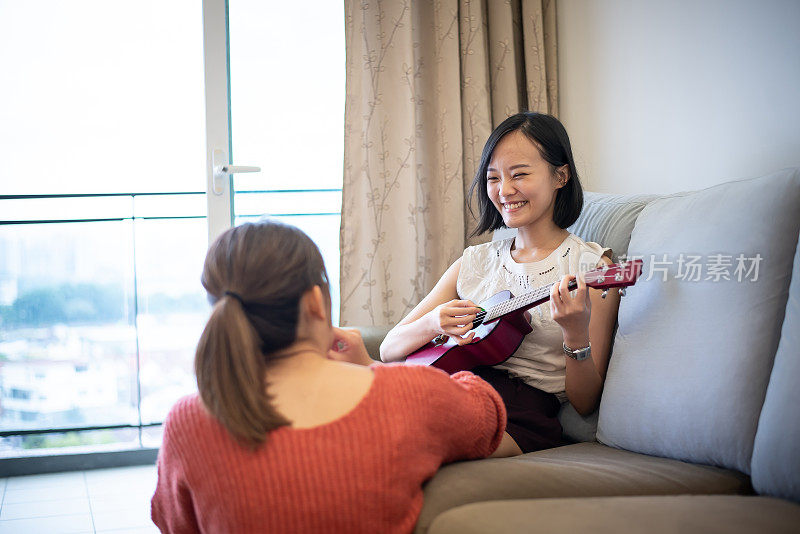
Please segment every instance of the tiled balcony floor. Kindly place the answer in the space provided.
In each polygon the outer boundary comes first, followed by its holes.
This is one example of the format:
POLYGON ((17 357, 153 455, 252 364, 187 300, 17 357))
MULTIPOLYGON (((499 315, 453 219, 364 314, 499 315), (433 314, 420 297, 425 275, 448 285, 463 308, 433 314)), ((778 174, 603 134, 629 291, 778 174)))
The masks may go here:
POLYGON ((156 477, 156 466, 130 467, 15 477, 0 479, 0 534, 15 533, 35 534, 98 533, 132 534, 157 533, 158 529, 150 521, 150 499, 155 489, 156 477))

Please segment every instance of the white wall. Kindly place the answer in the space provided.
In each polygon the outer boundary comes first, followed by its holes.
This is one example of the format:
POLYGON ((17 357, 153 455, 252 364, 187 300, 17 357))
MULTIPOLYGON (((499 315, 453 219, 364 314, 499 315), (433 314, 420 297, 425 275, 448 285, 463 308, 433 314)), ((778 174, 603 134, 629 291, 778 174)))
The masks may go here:
POLYGON ((730 180, 762 175, 788 166, 800 166, 800 0, 558 0, 558 22, 560 117, 568 130, 585 189, 596 191, 626 193, 664 193, 697 189, 730 180))

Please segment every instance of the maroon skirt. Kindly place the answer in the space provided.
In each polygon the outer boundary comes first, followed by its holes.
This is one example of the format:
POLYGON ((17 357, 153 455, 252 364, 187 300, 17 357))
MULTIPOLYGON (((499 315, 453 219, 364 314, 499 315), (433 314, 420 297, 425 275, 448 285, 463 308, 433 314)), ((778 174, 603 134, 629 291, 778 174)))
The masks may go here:
POLYGON ((506 371, 491 367, 478 367, 471 371, 493 386, 503 399, 507 412, 507 424, 506 431, 514 440, 524 453, 555 447, 562 445, 562 428, 557 417, 560 409, 560 403, 554 394, 542 391, 525 383, 522 379, 511 377, 506 371))

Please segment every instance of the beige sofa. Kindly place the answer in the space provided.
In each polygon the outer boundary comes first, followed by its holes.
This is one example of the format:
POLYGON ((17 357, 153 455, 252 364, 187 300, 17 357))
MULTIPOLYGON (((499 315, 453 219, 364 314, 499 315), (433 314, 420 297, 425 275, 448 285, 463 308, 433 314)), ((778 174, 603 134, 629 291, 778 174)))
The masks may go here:
MULTIPOLYGON (((566 406, 559 415, 570 445, 511 458, 464 462, 446 466, 426 485, 424 506, 417 527, 417 533, 596 532, 621 533, 800 532, 800 369, 800 169, 787 169, 765 177, 731 182, 702 190, 663 196, 647 195, 629 196, 587 193, 584 211, 571 232, 614 249, 615 255, 639 256, 644 260, 644 275, 621 302, 614 347, 599 412, 585 419, 566 406)), ((366 328, 362 332, 373 355, 387 329, 366 328)))

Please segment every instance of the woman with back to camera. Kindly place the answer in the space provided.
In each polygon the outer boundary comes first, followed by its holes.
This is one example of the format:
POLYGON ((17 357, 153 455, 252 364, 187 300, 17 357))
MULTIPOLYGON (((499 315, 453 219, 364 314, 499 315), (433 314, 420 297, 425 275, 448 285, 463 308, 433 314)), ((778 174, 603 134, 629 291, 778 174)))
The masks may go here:
POLYGON ((221 235, 209 248, 201 280, 215 306, 197 347, 195 364, 199 393, 179 400, 167 416, 158 462, 158 484, 152 500, 152 519, 163 533, 234 532, 412 532, 422 504, 422 485, 444 462, 485 457, 497 449, 505 427, 505 413, 501 399, 487 383, 467 372, 451 377, 439 370, 398 365, 373 366, 358 332, 331 327, 328 281, 321 255, 312 241, 297 228, 267 221, 234 227, 221 235))
POLYGON ((460 258, 447 270, 429 294, 387 335, 381 346, 382 361, 400 361, 438 335, 448 335, 462 345, 472 341, 471 325, 480 309, 475 305, 506 289, 516 296, 554 282, 549 302, 530 310, 532 331, 524 339, 518 350, 501 365, 477 368, 474 372, 492 384, 503 397, 509 420, 500 450, 505 454, 518 454, 560 445, 562 429, 557 418, 561 403, 568 400, 581 415, 593 412, 599 402, 609 357, 612 332, 619 304, 617 291, 610 292, 607 299, 601 299, 600 290, 588 289, 580 273, 611 263, 611 251, 591 242, 585 242, 565 229, 577 220, 583 205, 583 195, 566 130, 555 117, 526 111, 509 117, 492 132, 483 150, 480 164, 470 189, 470 197, 476 194, 481 213, 474 235, 506 227, 518 229, 515 237, 467 248, 460 258), (577 279, 578 288, 570 293, 567 283, 577 279))

